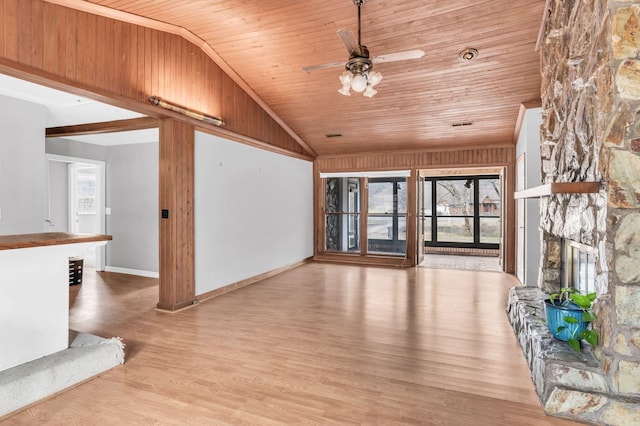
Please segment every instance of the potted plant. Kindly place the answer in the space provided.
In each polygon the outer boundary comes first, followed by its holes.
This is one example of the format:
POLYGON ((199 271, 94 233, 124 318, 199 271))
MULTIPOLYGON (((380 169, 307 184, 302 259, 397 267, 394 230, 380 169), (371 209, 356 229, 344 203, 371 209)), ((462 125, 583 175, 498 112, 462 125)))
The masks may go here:
POLYGON ((546 321, 549 329, 553 336, 558 339, 567 342, 569 346, 578 352, 581 350, 580 339, 583 339, 592 346, 596 346, 599 338, 598 333, 588 326, 597 318, 592 309, 592 304, 596 297, 595 292, 585 295, 578 293, 576 289, 572 288, 562 288, 560 293, 551 294, 549 299, 545 300, 546 321))

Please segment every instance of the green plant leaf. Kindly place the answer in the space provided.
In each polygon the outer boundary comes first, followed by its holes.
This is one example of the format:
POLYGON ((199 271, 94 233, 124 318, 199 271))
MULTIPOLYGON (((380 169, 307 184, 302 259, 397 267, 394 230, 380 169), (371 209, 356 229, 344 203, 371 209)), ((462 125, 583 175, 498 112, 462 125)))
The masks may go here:
POLYGON ((588 297, 578 293, 574 293, 570 295, 571 300, 575 303, 575 304, 584 309, 587 309, 591 307, 591 301, 588 297))
POLYGON ((556 332, 559 333, 564 330, 567 329, 567 326, 558 326, 556 332))
POLYGON ((596 320, 596 316, 592 311, 588 310, 583 312, 582 319, 583 322, 592 322, 596 320))
POLYGON ((577 352, 580 352, 581 350, 580 343, 577 339, 573 338, 567 340, 568 345, 577 352))
POLYGON ((558 293, 554 293, 550 295, 550 300, 552 304, 555 304, 555 299, 557 299, 559 295, 558 293))
POLYGON ((592 303, 596 298, 596 293, 590 293, 586 296, 592 303))
POLYGON ((575 318, 570 316, 567 316, 563 317, 563 320, 568 323, 573 324, 577 324, 579 322, 578 319, 575 318))
POLYGON ((594 330, 585 330, 578 335, 582 338, 593 347, 597 346, 599 337, 597 332, 594 330))

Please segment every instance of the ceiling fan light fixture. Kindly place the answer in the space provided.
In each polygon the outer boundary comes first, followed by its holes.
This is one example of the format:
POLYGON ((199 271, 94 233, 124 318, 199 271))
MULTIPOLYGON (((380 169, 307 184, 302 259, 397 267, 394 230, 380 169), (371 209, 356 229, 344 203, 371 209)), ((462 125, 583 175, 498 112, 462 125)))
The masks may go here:
POLYGON ((361 21, 361 9, 366 0, 352 0, 357 7, 357 22, 358 26, 357 39, 352 32, 344 29, 337 30, 337 34, 349 53, 349 59, 345 62, 341 62, 303 67, 302 69, 307 72, 315 70, 319 70, 344 65, 345 70, 339 77, 342 86, 338 91, 341 95, 349 96, 351 88, 356 92, 364 92, 365 96, 372 97, 378 92, 371 88, 378 84, 382 78, 382 74, 373 71, 373 65, 377 63, 399 61, 422 58, 426 53, 421 50, 413 50, 401 52, 397 52, 371 58, 368 48, 362 44, 361 33, 362 22, 361 21))
POLYGON ((355 70, 355 72, 347 70, 340 75, 339 79, 343 86, 337 92, 346 96, 350 96, 350 90, 359 93, 364 92, 364 96, 371 97, 375 95, 378 92, 372 88, 382 80, 382 73, 373 71, 370 67, 368 71, 363 71, 355 70))

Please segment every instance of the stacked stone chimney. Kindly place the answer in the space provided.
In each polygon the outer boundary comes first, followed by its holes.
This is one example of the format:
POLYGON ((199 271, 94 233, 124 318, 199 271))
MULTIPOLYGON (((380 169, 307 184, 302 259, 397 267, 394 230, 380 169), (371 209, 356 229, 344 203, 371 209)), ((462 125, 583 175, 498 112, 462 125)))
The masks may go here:
MULTIPOLYGON (((596 423, 617 424, 640 424, 640 1, 618 0, 551 0, 541 45, 542 99, 543 123, 541 129, 542 183, 596 181, 602 184, 598 194, 560 194, 541 198, 542 257, 539 288, 547 294, 560 288, 562 239, 569 239, 597 249, 595 286, 597 293, 597 328, 600 334, 600 344, 592 354, 598 366, 582 370, 599 378, 598 387, 578 379, 556 389, 573 388, 571 396, 562 400, 567 405, 560 408, 560 415, 596 423)), ((565 372, 581 367, 563 366, 565 372)), ((549 393, 540 396, 544 405, 549 393)), ((548 375, 542 367, 539 374, 548 375)))

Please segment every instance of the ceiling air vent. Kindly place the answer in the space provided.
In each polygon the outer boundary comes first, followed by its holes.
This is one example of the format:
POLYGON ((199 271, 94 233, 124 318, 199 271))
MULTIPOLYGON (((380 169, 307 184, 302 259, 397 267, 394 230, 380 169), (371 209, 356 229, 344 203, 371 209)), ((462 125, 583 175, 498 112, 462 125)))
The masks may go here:
POLYGON ((458 123, 454 123, 450 125, 453 127, 463 127, 470 126, 474 123, 472 122, 460 122, 458 123))

